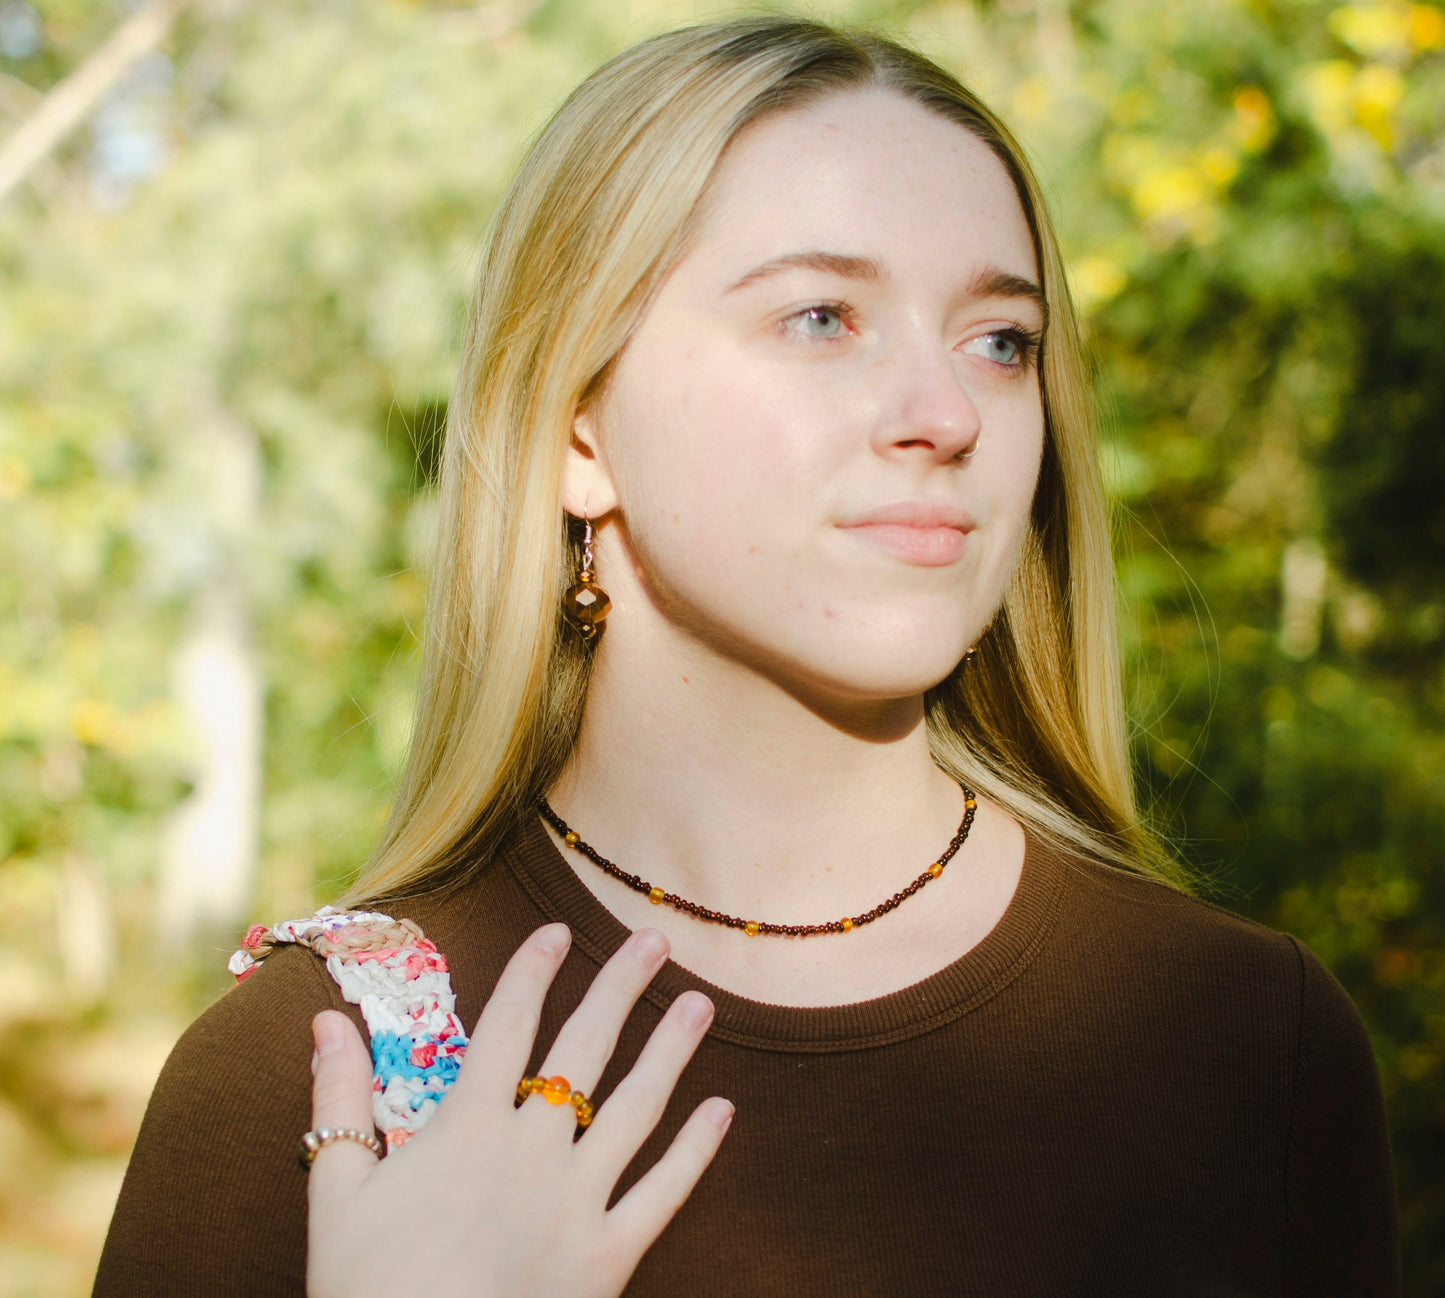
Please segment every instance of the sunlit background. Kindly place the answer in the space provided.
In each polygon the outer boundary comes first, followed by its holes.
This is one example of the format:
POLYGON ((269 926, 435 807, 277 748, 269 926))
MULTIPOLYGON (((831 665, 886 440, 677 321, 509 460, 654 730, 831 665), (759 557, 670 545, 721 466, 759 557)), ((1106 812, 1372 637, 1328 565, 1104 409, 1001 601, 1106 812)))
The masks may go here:
MULTIPOLYGON (((331 896, 368 851, 408 735, 436 449, 479 232, 519 150, 570 86, 625 43, 729 7, 636 0, 504 0, 480 4, 340 0, 0 0, 0 1298, 84 1294, 149 1088, 178 1031, 228 984, 223 961, 247 923, 303 913, 331 896)), ((1057 207, 1100 369, 1109 482, 1120 506, 1121 577, 1142 787, 1182 852, 1212 870, 1220 903, 1303 937, 1351 991, 1369 1027, 1383 1076, 1400 1182, 1407 1294, 1445 1294, 1445 1085, 1445 904, 1445 11, 1432 2, 1315 0, 833 0, 808 11, 901 34, 955 70, 1007 116, 1038 160, 1057 207)))

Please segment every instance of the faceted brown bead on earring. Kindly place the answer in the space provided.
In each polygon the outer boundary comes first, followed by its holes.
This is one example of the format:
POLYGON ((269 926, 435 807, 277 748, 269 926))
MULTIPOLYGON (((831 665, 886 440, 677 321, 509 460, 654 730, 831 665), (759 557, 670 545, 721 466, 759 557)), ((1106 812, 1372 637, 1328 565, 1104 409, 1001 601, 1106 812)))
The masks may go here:
POLYGON ((600 624, 610 611, 611 605, 609 596, 594 580, 590 572, 583 572, 578 583, 566 591, 563 601, 564 611, 584 640, 596 636, 600 624))

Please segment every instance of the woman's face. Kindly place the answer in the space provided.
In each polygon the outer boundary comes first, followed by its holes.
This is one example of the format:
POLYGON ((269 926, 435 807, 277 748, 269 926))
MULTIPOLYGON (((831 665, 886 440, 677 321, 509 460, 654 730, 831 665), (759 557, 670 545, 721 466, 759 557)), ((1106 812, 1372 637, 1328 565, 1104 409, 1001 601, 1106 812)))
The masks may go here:
POLYGON ((948 675, 996 612, 1020 546, 1043 452, 1043 417, 1035 359, 1045 321, 1032 242, 1013 184, 993 153, 973 135, 894 92, 871 89, 840 94, 754 125, 736 140, 720 165, 690 249, 664 282, 617 364, 603 398, 579 418, 563 492, 567 509, 599 518, 598 571, 615 604, 601 652, 623 654, 638 636, 669 638, 694 661, 700 647, 813 698, 879 701, 917 695, 948 675))

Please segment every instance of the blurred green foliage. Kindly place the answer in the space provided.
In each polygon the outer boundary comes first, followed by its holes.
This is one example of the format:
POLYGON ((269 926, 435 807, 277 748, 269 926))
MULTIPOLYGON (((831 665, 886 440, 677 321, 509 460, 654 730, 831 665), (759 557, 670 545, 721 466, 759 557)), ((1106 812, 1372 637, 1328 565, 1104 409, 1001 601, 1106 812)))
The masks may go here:
MULTIPOLYGON (((0 1295, 82 1293, 153 1074, 181 1026, 222 986, 228 924, 305 909, 335 889, 368 850, 406 741, 435 449, 478 232, 524 142, 573 83, 632 39, 730 6, 506 0, 486 4, 223 0, 197 7, 0 210, 0 1201, 0 1295), (231 678, 258 687, 259 839, 238 862, 245 915, 196 912, 163 862, 176 822, 245 746, 203 758, 205 713, 176 681, 188 643, 229 645, 231 678), (197 942, 176 942, 159 917, 189 914, 197 942)), ((834 0, 809 12, 901 33, 962 75, 1016 126, 1052 188, 1099 364, 1109 481, 1121 505, 1121 578, 1140 776, 1160 824, 1219 881, 1216 900, 1305 939, 1360 1004, 1382 1069, 1399 1175, 1408 1293, 1445 1293, 1445 1004, 1445 728, 1445 10, 1409 0, 993 0, 834 0)), ((0 2, 0 138, 103 41, 128 9, 110 0, 0 2)))

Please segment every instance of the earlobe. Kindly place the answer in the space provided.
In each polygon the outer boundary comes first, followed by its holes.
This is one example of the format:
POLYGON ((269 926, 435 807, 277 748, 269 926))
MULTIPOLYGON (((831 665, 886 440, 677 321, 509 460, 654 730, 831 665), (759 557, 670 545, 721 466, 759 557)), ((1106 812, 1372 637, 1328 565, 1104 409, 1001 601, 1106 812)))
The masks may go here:
POLYGON ((596 410, 587 407, 575 415, 563 469, 561 488, 561 500, 564 511, 576 517, 599 519, 616 508, 618 503, 617 493, 605 460, 597 434, 596 410))

